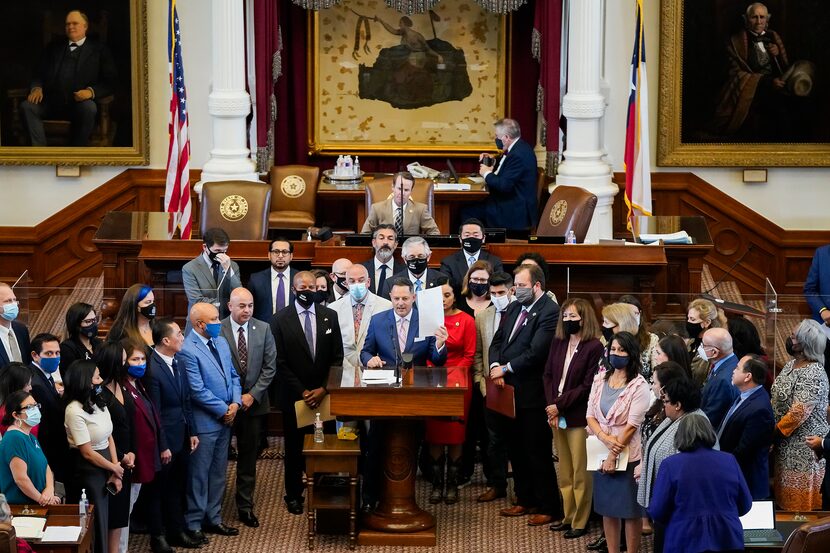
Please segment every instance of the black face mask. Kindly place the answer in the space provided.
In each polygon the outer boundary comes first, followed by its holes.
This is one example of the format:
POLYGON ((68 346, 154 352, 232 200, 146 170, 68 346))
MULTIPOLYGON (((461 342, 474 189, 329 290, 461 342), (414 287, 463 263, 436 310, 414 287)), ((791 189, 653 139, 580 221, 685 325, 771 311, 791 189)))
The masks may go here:
POLYGON ((317 290, 316 292, 315 290, 313 297, 313 301, 316 303, 322 304, 328 300, 328 293, 327 291, 317 290))
POLYGON ((610 342, 611 338, 613 337, 614 333, 613 326, 612 328, 604 327, 605 326, 601 327, 603 337, 605 338, 607 342, 610 342))
POLYGON ((426 259, 415 258, 407 261, 407 266, 410 272, 415 275, 420 275, 426 271, 428 266, 428 260, 426 259))
POLYGON ((474 254, 480 250, 483 242, 482 238, 470 237, 462 239, 462 246, 465 251, 470 254, 474 254))
POLYGON ((489 290, 489 283, 469 283, 469 289, 471 293, 475 296, 482 297, 486 295, 489 290))
POLYGON ((207 253, 209 259, 212 263, 217 261, 216 260, 216 259, 219 254, 210 250, 208 250, 207 253))
POLYGON ((315 292, 309 290, 297 291, 295 289, 295 297, 297 301, 303 308, 308 309, 314 302, 314 298, 315 292))
POLYGON ((340 287, 341 290, 348 290, 349 288, 346 282, 346 277, 336 276, 336 285, 340 287))
POLYGON ((581 330, 581 320, 563 320, 563 329, 564 333, 569 336, 576 334, 581 330))
POLYGON ((785 343, 785 347, 787 352, 791 357, 795 357, 799 354, 803 352, 803 347, 799 344, 794 344, 791 337, 787 337, 785 343))
POLYGON ((98 333, 98 322, 87 327, 80 327, 80 334, 90 339, 96 337, 98 333))
POLYGON ((697 339, 703 330, 702 323, 693 323, 686 321, 686 329, 690 339, 697 339))
POLYGON ((154 303, 145 306, 140 308, 139 311, 145 318, 149 319, 153 319, 156 315, 156 307, 154 303))

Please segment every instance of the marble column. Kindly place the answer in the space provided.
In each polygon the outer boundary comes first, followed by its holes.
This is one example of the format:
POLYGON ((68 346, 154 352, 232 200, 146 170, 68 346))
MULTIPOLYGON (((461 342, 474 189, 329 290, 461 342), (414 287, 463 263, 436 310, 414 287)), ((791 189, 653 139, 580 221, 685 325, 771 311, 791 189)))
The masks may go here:
POLYGON ((200 181, 195 188, 200 194, 202 183, 212 181, 237 180, 259 181, 247 142, 246 119, 251 110, 251 99, 245 88, 245 50, 243 0, 211 0, 212 18, 212 89, 208 98, 208 110, 212 119, 213 147, 210 152, 210 159, 204 164, 200 181))
POLYGON ((606 103, 601 87, 603 38, 602 39, 605 0, 569 0, 568 19, 568 48, 569 52, 567 90, 563 100, 563 113, 567 119, 567 146, 558 169, 556 184, 582 187, 594 193, 599 198, 586 242, 596 242, 601 238, 612 238, 612 204, 619 187, 612 182, 611 166, 604 160, 605 152, 603 146, 602 126, 606 103))

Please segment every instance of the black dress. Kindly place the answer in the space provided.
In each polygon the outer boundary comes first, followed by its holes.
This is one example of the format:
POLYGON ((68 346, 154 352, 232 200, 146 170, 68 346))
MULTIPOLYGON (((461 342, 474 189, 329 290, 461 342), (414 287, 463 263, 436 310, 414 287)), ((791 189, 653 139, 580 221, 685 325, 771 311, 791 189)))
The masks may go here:
POLYGON ((76 360, 92 360, 94 354, 99 348, 103 341, 96 337, 89 339, 92 347, 92 351, 90 351, 82 344, 80 340, 69 338, 63 341, 60 345, 60 354, 61 354, 59 371, 60 370, 61 377, 64 377, 67 368, 76 360))
MULTIPOLYGON (((124 401, 123 406, 107 386, 103 386, 103 396, 106 401, 113 425, 112 434, 119 462, 127 452, 135 452, 134 443, 134 422, 135 408, 132 396, 123 386, 119 385, 124 401)), ((109 499, 109 529, 123 528, 129 526, 129 516, 131 477, 130 471, 125 469, 121 492, 109 499)))

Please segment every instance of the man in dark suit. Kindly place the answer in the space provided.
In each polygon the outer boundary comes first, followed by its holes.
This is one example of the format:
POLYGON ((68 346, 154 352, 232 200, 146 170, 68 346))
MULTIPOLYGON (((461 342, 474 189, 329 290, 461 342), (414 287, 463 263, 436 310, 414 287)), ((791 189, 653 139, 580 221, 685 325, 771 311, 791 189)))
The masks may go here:
POLYGON ((294 302, 292 284, 297 271, 289 266, 293 258, 294 246, 288 239, 278 237, 269 244, 269 254, 270 268, 252 274, 248 283, 248 289, 253 296, 254 304, 254 310, 253 317, 261 321, 270 322, 273 315, 294 302))
POLYGON ((484 225, 479 219, 466 219, 459 228, 459 238, 462 250, 449 255, 442 260, 440 268, 441 272, 449 276, 458 299, 463 279, 471 265, 479 260, 486 261, 491 264, 494 273, 503 271, 502 260, 497 256, 493 255, 482 249, 485 242, 484 225))
POLYGON ((0 323, 0 361, 0 370, 12 361, 28 363, 30 359, 31 348, 28 328, 15 320, 19 312, 19 303, 12 288, 7 283, 0 283, 0 323))
POLYGON ((427 268, 432 253, 430 247, 422 237, 414 236, 407 239, 402 246, 402 255, 406 264, 406 270, 392 275, 392 279, 387 279, 380 297, 389 299, 390 295, 392 282, 399 278, 407 278, 412 284, 415 292, 436 286, 438 278, 446 275, 439 271, 427 268))
POLYGON ((241 398, 242 404, 234 426, 237 439, 238 452, 236 486, 236 502, 240 521, 250 527, 259 527, 259 522, 254 512, 253 496, 256 480, 256 464, 260 435, 270 408, 268 390, 276 371, 276 349, 273 336, 267 323, 253 318, 254 300, 250 292, 244 288, 238 288, 232 291, 229 304, 230 316, 222 321, 222 334, 231 346, 234 366, 240 377, 242 392, 241 398))
POLYGON ((528 525, 541 526, 560 519, 562 515, 551 451, 552 434, 545 418, 546 401, 543 384, 543 372, 552 338, 558 321, 559 308, 545 293, 545 277, 540 267, 533 265, 522 265, 514 271, 514 280, 516 301, 508 306, 503 316, 504 320, 494 336, 489 351, 489 377, 502 387, 505 383, 514 387, 515 419, 499 419, 505 427, 495 430, 507 439, 518 505, 500 511, 501 516, 517 516, 531 514, 528 525))
POLYGON ((32 371, 31 392, 35 400, 41 404, 42 419, 39 428, 38 438, 56 481, 67 483, 67 470, 70 465, 69 450, 64 423, 65 405, 57 388, 53 377, 60 362, 60 340, 52 334, 39 334, 33 339, 31 356, 29 360, 32 371))
POLYGON ((732 372, 738 364, 738 359, 733 350, 733 345, 731 336, 725 328, 711 328, 703 334, 702 347, 712 366, 702 391, 701 408, 706 414, 712 424, 713 428, 718 428, 731 405, 739 395, 738 390, 732 383, 732 372))
POLYGON ((296 274, 293 281, 295 301, 275 315, 271 321, 271 328, 277 348, 277 377, 279 381, 280 404, 283 412, 285 455, 284 471, 285 501, 289 512, 293 514, 303 514, 303 436, 313 430, 312 426, 298 428, 294 403, 302 401, 311 410, 318 408, 327 392, 325 387, 331 365, 343 364, 343 346, 337 314, 333 310, 314 303, 315 277, 311 272, 303 271, 296 274))
POLYGON ((149 487, 150 493, 157 494, 161 499, 161 510, 148 510, 148 523, 152 542, 160 542, 163 536, 170 546, 189 548, 198 547, 200 543, 192 539, 184 530, 184 516, 182 508, 184 501, 190 455, 199 446, 198 431, 194 423, 189 387, 185 371, 185 365, 179 354, 184 344, 184 336, 180 327, 170 317, 153 320, 152 327, 154 351, 149 360, 149 369, 144 379, 150 399, 158 411, 162 427, 159 446, 163 461, 162 468, 149 487))
POLYGON ((190 310, 190 320, 193 330, 185 339, 185 343, 179 355, 183 362, 190 390, 194 422, 197 428, 200 447, 191 453, 187 497, 186 525, 192 539, 205 543, 205 533, 210 533, 229 536, 238 534, 238 529, 226 526, 221 519, 221 508, 225 489, 228 449, 231 437, 231 428, 241 403, 241 388, 239 378, 234 367, 229 345, 221 335, 221 324, 218 311, 211 303, 198 302, 190 310))
POLYGON ((534 227, 538 221, 538 206, 536 185, 537 177, 537 161, 531 145, 521 139, 519 123, 512 119, 501 119, 495 123, 496 146, 505 153, 499 159, 495 167, 484 164, 484 158, 494 159, 490 154, 481 154, 479 172, 484 178, 489 191, 488 199, 482 204, 473 204, 462 210, 462 218, 477 218, 484 221, 488 227, 524 230, 534 227))
POLYGON ((371 292, 378 295, 384 290, 386 280, 396 274, 406 270, 406 265, 393 255, 397 246, 397 235, 393 225, 389 224, 381 224, 372 232, 372 246, 374 250, 374 255, 372 259, 361 263, 367 270, 369 274, 371 292))
POLYGON ((97 113, 96 99, 111 95, 116 78, 116 67, 109 49, 101 43, 87 36, 88 18, 83 12, 75 10, 67 14, 65 24, 66 38, 52 43, 47 47, 26 101, 21 104, 22 115, 27 128, 32 146, 47 146, 43 118, 65 118, 71 120, 70 146, 88 146, 97 113))
POLYGON ((732 373, 732 383, 740 394, 727 412, 717 432, 721 450, 735 455, 754 501, 770 498, 768 458, 775 430, 775 421, 769 394, 763 388, 767 372, 766 363, 755 354, 743 356, 732 373))

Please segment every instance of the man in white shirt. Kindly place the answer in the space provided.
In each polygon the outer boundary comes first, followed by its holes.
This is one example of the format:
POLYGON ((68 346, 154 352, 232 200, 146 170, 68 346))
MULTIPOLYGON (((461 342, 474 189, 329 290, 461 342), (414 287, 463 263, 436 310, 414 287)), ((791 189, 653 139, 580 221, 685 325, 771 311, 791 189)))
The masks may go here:
POLYGON ((334 297, 333 301, 336 301, 348 295, 349 293, 349 289, 346 280, 346 272, 353 264, 349 259, 343 258, 338 258, 332 265, 332 269, 329 277, 332 283, 331 288, 334 297))
POLYGON ((28 363, 30 359, 31 350, 29 332, 26 326, 16 321, 19 311, 19 303, 12 288, 7 283, 0 283, 0 347, 0 370, 12 361, 28 363))
POLYGON ((266 322, 270 322, 273 315, 294 301, 294 296, 291 290, 293 279, 297 272, 290 264, 293 258, 294 245, 285 238, 279 237, 270 242, 268 252, 270 264, 269 268, 252 274, 248 284, 248 289, 254 297, 254 318, 266 322))

